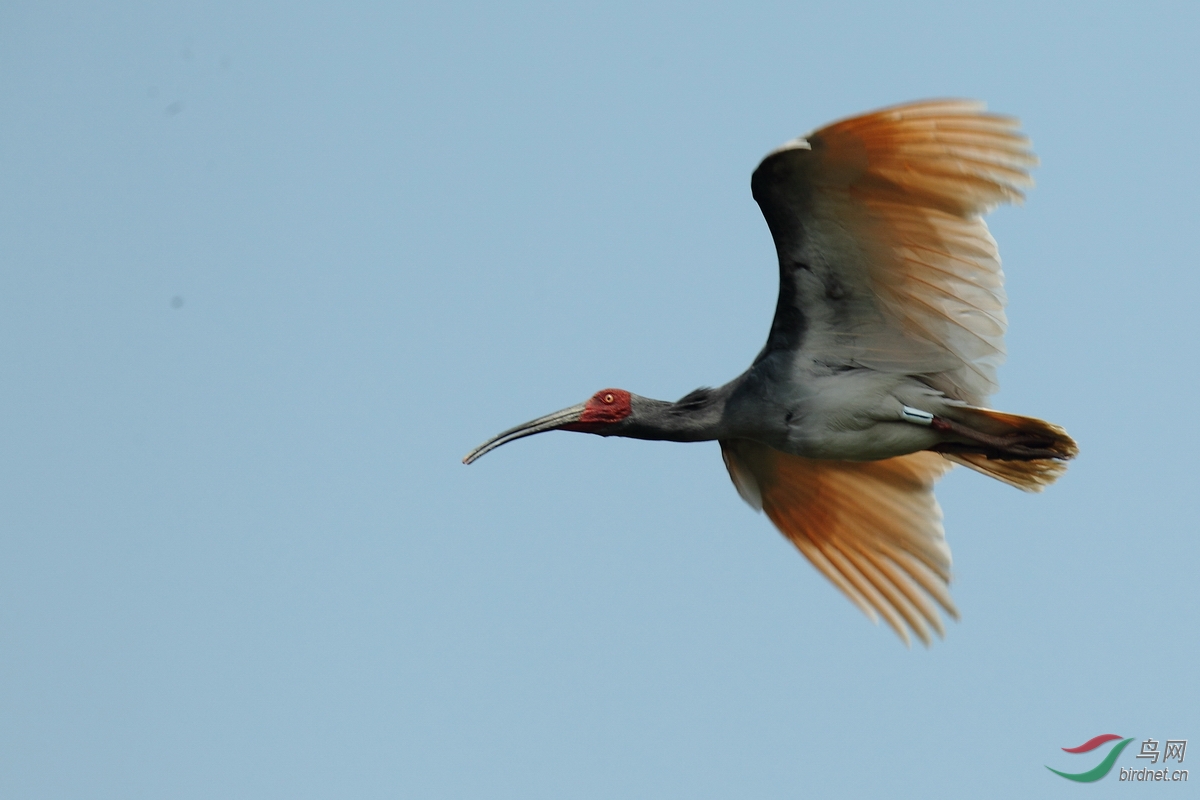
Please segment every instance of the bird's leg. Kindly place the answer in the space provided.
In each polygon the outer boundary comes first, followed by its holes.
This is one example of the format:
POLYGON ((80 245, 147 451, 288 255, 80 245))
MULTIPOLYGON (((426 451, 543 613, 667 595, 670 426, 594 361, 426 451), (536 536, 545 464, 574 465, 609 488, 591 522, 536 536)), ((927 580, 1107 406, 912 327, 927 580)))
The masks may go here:
POLYGON ((1047 446, 1054 442, 1045 436, 1028 433, 1016 432, 1000 436, 985 433, 945 417, 933 416, 929 424, 934 430, 969 440, 967 443, 951 441, 940 443, 930 449, 940 452, 971 452, 980 453, 990 458, 1017 460, 1029 460, 1049 458, 1061 458, 1063 454, 1047 446))

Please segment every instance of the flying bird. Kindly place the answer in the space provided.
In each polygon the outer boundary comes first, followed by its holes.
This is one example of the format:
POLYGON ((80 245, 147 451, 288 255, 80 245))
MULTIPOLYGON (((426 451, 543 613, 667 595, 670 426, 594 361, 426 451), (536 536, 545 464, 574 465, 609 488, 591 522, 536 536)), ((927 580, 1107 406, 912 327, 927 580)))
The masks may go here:
POLYGON ((674 403, 647 398, 616 388, 601 390, 585 402, 509 429, 473 449, 463 460, 468 464, 500 445, 551 429, 675 442, 719 441, 726 469, 743 500, 764 513, 807 559, 873 621, 882 618, 908 644, 910 630, 925 644, 945 630, 935 603, 958 619, 948 591, 952 563, 933 489, 936 481, 957 463, 1026 491, 1039 491, 1062 475, 1078 447, 1062 428, 1039 419, 987 409, 985 400, 998 389, 996 371, 1004 356, 1005 296, 998 248, 981 217, 999 204, 1022 201, 1036 159, 1015 118, 987 113, 979 102, 939 99, 892 107, 830 124, 769 153, 752 174, 751 188, 777 247, 780 283, 776 310, 765 346, 745 372, 719 388, 699 388, 674 403))

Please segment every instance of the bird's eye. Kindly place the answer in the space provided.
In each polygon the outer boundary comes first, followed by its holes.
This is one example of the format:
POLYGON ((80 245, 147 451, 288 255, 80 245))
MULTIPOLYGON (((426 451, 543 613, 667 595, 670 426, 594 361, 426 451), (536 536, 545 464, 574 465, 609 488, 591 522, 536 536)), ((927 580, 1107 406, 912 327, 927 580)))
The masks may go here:
POLYGON ((615 399, 613 394, 607 393, 602 398, 604 403, 609 404, 613 403, 615 399))

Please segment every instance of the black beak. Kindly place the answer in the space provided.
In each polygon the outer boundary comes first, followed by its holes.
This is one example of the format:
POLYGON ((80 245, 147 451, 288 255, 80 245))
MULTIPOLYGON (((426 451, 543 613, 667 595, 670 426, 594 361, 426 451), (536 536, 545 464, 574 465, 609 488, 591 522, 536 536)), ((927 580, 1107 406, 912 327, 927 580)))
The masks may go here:
POLYGON ((463 459, 463 464, 470 464, 488 452, 502 445, 520 438, 560 428, 565 425, 579 422, 587 404, 581 403, 514 427, 491 438, 467 454, 463 459))

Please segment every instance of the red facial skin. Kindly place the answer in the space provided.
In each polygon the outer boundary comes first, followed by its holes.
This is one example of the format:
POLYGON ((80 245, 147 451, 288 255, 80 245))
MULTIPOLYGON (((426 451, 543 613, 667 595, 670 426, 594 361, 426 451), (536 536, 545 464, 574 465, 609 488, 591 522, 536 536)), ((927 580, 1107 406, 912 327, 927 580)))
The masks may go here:
POLYGON ((632 410, 630 393, 620 389, 607 389, 599 391, 588 401, 579 421, 561 426, 562 430, 585 432, 595 432, 610 424, 618 422, 629 416, 632 410))

